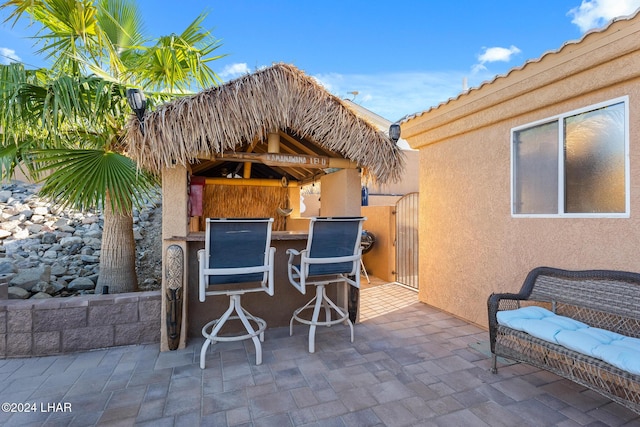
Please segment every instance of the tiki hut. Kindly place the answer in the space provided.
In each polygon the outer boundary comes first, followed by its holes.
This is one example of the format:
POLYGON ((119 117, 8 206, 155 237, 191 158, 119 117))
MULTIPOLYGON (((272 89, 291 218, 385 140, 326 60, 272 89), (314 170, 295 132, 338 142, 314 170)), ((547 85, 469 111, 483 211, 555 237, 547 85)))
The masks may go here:
MULTIPOLYGON (((404 163, 400 149, 372 124, 359 117, 338 98, 332 95, 314 80, 292 65, 280 63, 188 97, 181 98, 161 106, 144 118, 144 135, 134 117, 129 125, 128 143, 130 155, 142 166, 156 172, 176 164, 198 164, 198 173, 220 176, 221 172, 234 170, 241 153, 253 154, 246 157, 251 163, 267 150, 268 135, 275 131, 280 135, 280 153, 305 153, 309 155, 349 159, 361 167, 364 175, 382 183, 397 180, 404 163)), ((317 178, 318 171, 303 167, 270 167, 264 164, 251 170, 251 177, 276 178, 286 176, 293 180, 304 182, 317 178)))
MULTIPOLYGON (((332 95, 312 78, 289 64, 276 64, 222 85, 165 104, 144 116, 143 127, 135 116, 129 121, 127 140, 129 154, 144 168, 162 175, 163 197, 163 239, 165 279, 163 290, 184 286, 184 309, 189 313, 181 319, 180 346, 186 341, 184 329, 189 323, 189 334, 198 334, 202 322, 197 313, 203 309, 194 295, 197 268, 195 253, 203 244, 204 219, 208 217, 275 217, 273 240, 283 242, 276 255, 282 257, 296 239, 305 240, 308 220, 300 217, 300 189, 304 184, 321 182, 321 215, 360 215, 360 192, 362 180, 384 183, 398 181, 405 161, 402 152, 386 134, 359 116, 340 99, 332 95), (167 261, 168 247, 181 249, 186 255, 167 261), (181 279, 170 283, 167 276, 181 279), (179 271, 169 272, 171 266, 179 271)), ((288 303, 293 309, 299 302, 283 288, 277 310, 268 312, 270 325, 285 324, 290 316, 288 303)), ((163 322, 163 350, 169 326, 163 322)), ((262 302, 255 301, 257 309, 264 308, 262 302)), ((287 286, 286 274, 281 281, 287 286)), ((275 262, 287 265, 284 259, 275 262)))

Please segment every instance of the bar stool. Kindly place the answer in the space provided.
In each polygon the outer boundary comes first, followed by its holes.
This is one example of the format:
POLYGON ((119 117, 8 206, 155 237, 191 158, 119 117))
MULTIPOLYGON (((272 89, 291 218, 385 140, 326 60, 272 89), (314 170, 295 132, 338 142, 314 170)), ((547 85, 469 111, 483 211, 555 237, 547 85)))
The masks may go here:
POLYGON ((310 326, 309 331, 309 353, 315 353, 315 334, 317 326, 329 326, 344 322, 348 324, 351 334, 351 343, 354 339, 353 324, 349 318, 347 310, 338 306, 326 295, 326 286, 330 284, 344 282, 356 288, 360 287, 361 236, 364 217, 313 217, 310 222, 308 242, 305 250, 288 249, 288 275, 290 283, 303 294, 306 294, 306 285, 312 285, 316 286, 316 296, 305 305, 295 310, 290 321, 290 335, 293 335, 293 324, 294 320, 310 326), (310 319, 302 317, 301 313, 308 309, 314 309, 310 319), (325 320, 319 320, 322 307, 325 312, 325 320), (334 312, 336 317, 331 318, 334 312), (299 259, 299 263, 294 263, 299 259))
POLYGON ((201 329, 205 340, 201 348, 200 361, 201 370, 205 368, 205 355, 210 344, 217 342, 253 339, 256 351, 256 365, 262 364, 262 350, 261 343, 264 339, 265 321, 261 318, 254 316, 241 306, 241 295, 250 292, 264 292, 273 297, 274 291, 274 260, 275 248, 270 247, 273 218, 242 219, 238 218, 207 218, 205 248, 198 251, 199 269, 199 301, 204 302, 208 296, 224 295, 229 296, 229 307, 221 317, 210 321, 201 329), (234 335, 218 335, 227 320, 240 320, 246 330, 246 334, 234 335))

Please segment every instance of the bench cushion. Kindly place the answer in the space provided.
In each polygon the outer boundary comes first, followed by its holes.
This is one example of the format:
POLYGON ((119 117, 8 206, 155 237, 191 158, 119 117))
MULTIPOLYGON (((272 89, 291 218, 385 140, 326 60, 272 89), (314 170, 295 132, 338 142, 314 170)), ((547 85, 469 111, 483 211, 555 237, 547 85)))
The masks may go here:
POLYGON ((577 352, 597 358, 633 374, 640 375, 640 339, 629 337, 607 330, 591 327, 583 323, 564 316, 559 316, 541 307, 531 306, 513 310, 501 311, 497 313, 497 320, 499 324, 524 332, 541 339, 558 344, 577 352))
POLYGON ((552 342, 557 342, 555 338, 556 334, 563 330, 574 330, 589 327, 585 324, 567 317, 559 316, 544 308, 536 306, 530 306, 514 310, 500 311, 497 314, 498 323, 514 329, 526 332, 535 337, 552 342))

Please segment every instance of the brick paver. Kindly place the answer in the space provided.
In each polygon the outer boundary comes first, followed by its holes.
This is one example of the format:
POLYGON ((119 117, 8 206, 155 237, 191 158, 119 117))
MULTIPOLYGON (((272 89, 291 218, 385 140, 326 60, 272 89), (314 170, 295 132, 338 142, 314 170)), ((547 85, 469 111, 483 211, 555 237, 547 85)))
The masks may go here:
POLYGON ((521 426, 640 425, 640 416, 590 391, 544 371, 522 364, 503 365, 496 376, 489 372, 490 360, 480 343, 488 341, 487 332, 417 301, 416 292, 395 284, 367 287, 361 291, 361 322, 355 326, 355 343, 349 343, 347 326, 339 325, 318 329, 315 354, 308 354, 305 326, 297 326, 296 333, 290 337, 287 328, 268 329, 263 347, 263 365, 255 366, 255 350, 251 342, 215 344, 209 352, 205 370, 199 370, 200 338, 191 339, 186 349, 160 354, 157 344, 122 347, 41 358, 0 360, 0 402, 10 403, 17 412, 0 411, 0 425, 101 425, 180 426, 188 425, 233 426, 470 426, 521 426))

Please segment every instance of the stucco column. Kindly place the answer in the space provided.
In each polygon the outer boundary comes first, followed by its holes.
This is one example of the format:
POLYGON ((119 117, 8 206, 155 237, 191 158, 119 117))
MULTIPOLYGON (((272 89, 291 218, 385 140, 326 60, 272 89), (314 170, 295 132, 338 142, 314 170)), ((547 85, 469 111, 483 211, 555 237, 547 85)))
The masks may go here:
POLYGON ((359 169, 342 169, 340 171, 326 175, 321 178, 321 205, 320 212, 322 216, 361 216, 361 181, 359 169))
MULTIPOLYGON (((359 170, 355 169, 342 169, 340 171, 326 175, 321 178, 321 206, 320 210, 321 216, 361 216, 361 179, 359 170)), ((348 290, 349 286, 342 283, 338 291, 338 297, 336 302, 340 307, 348 308, 348 290)), ((358 320, 359 318, 359 305, 358 303, 358 320)))
POLYGON ((293 209, 291 216, 298 219, 301 215, 300 208, 300 186, 289 186, 287 190, 289 199, 289 207, 293 209))
POLYGON ((188 202, 187 188, 189 171, 183 166, 177 166, 162 170, 162 249, 163 259, 161 337, 160 350, 165 351, 169 350, 167 338, 167 314, 168 302, 167 293, 168 289, 167 276, 167 248, 171 245, 181 246, 183 257, 182 264, 183 268, 182 291, 182 307, 181 328, 179 344, 179 348, 184 348, 186 344, 187 326, 188 277, 187 258, 188 250, 186 240, 167 240, 176 237, 186 237, 189 231, 188 202))

